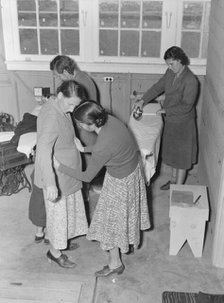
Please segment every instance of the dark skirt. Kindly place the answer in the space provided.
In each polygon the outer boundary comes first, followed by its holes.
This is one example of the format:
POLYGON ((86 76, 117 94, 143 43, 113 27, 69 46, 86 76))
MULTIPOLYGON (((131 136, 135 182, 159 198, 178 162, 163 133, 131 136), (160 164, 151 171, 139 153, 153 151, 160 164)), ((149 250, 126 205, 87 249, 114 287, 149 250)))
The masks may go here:
POLYGON ((196 125, 195 120, 191 119, 191 120, 183 122, 170 122, 164 121, 164 127, 162 139, 162 161, 166 164, 174 168, 181 169, 190 169, 192 166, 192 164, 195 164, 197 160, 197 136, 196 125))
POLYGON ((34 172, 34 170, 31 175, 32 185, 33 186, 32 191, 30 198, 29 205, 29 218, 34 225, 36 226, 40 226, 45 227, 46 225, 46 213, 44 199, 43 191, 40 187, 39 189, 33 182, 34 172))

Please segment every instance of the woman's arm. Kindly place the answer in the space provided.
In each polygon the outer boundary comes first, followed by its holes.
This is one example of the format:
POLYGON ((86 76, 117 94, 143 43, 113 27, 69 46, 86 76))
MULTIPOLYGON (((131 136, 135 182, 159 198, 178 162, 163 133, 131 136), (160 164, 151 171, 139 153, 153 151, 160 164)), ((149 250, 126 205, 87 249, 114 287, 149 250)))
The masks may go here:
POLYGON ((39 120, 39 116, 38 118, 38 136, 37 147, 36 160, 40 168, 43 180, 43 182, 46 187, 52 185, 56 185, 55 176, 52 165, 52 157, 53 147, 57 139, 58 134, 57 133, 57 123, 55 115, 46 111, 47 112, 42 112, 39 120))
POLYGON ((60 164, 58 168, 59 171, 72 177, 85 182, 91 182, 92 180, 102 168, 110 159, 110 154, 106 152, 100 151, 96 152, 93 152, 89 160, 88 166, 85 171, 81 171, 80 169, 73 169, 70 167, 66 166, 61 163, 60 164))
POLYGON ((167 74, 168 70, 167 70, 163 77, 159 79, 159 81, 152 86, 152 87, 147 90, 140 100, 136 101, 136 102, 134 105, 134 109, 135 111, 138 107, 141 111, 143 108, 143 107, 151 101, 153 100, 164 92, 165 88, 165 78, 167 74))
POLYGON ((195 104, 196 99, 198 94, 198 82, 196 78, 192 75, 192 77, 188 77, 184 83, 183 85, 183 89, 182 93, 180 97, 181 99, 174 105, 165 109, 166 113, 168 116, 169 114, 176 115, 186 114, 190 112, 195 104))

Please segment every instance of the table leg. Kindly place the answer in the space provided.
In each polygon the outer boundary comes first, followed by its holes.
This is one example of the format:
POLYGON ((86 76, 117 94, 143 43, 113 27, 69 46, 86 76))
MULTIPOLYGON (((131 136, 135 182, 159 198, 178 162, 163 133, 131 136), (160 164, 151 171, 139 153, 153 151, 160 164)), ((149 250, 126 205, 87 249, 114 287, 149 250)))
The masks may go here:
POLYGON ((21 165, 16 167, 7 169, 3 171, 0 171, 0 195, 10 196, 11 195, 17 193, 23 189, 28 187, 29 192, 30 192, 32 188, 30 183, 24 171, 25 165, 21 165))

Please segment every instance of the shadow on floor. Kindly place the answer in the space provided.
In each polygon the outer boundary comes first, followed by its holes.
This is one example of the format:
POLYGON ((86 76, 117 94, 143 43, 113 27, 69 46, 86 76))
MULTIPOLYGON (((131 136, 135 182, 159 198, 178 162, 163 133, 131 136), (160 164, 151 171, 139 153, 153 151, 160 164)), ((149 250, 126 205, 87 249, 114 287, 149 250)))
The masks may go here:
MULTIPOLYGON (((88 241, 84 236, 77 238, 80 248, 74 251, 68 252, 69 257, 77 263, 77 267, 72 269, 64 269, 47 262, 46 253, 48 249, 47 245, 34 243, 34 237, 35 229, 28 219, 28 204, 30 193, 25 189, 15 195, 7 197, 0 196, 0 227, 2 237, 0 255, 1 277, 0 288, 5 287, 8 280, 4 279, 8 273, 19 273, 23 279, 33 279, 38 276, 53 275, 57 279, 61 276, 66 275, 69 281, 77 281, 77 277, 81 276, 94 282, 94 303, 162 303, 162 292, 168 291, 197 292, 201 291, 213 293, 224 293, 224 270, 213 267, 211 261, 211 236, 207 235, 202 258, 195 258, 187 242, 176 256, 169 256, 169 191, 162 191, 158 188, 169 179, 170 171, 168 167, 161 167, 160 174, 148 188, 149 205, 152 223, 152 228, 142 233, 142 246, 132 254, 126 254, 122 256, 126 271, 121 275, 110 276, 106 278, 98 278, 95 284, 94 272, 107 264, 107 253, 101 250, 98 243, 88 241)), ((197 184, 197 177, 193 173, 187 180, 187 184, 197 184)), ((96 203, 98 196, 95 192, 90 195, 90 203, 96 203)), ((32 169, 28 167, 27 172, 28 176, 32 169)))

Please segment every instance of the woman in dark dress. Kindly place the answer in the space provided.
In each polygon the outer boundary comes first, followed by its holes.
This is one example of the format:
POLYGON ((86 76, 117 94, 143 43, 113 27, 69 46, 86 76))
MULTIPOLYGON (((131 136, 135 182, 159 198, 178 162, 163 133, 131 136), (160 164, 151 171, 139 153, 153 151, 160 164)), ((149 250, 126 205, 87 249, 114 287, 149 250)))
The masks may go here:
POLYGON ((196 111, 195 107, 199 89, 198 80, 189 68, 189 59, 182 49, 174 45, 165 52, 164 57, 168 68, 162 78, 147 91, 140 100, 135 103, 135 109, 139 108, 141 110, 148 103, 163 93, 165 93, 165 98, 162 109, 157 112, 164 114, 164 127, 162 139, 162 161, 167 165, 172 167, 172 177, 167 183, 161 186, 162 191, 170 188, 170 184, 182 184, 185 182, 187 170, 189 170, 196 161, 197 151, 196 111))

